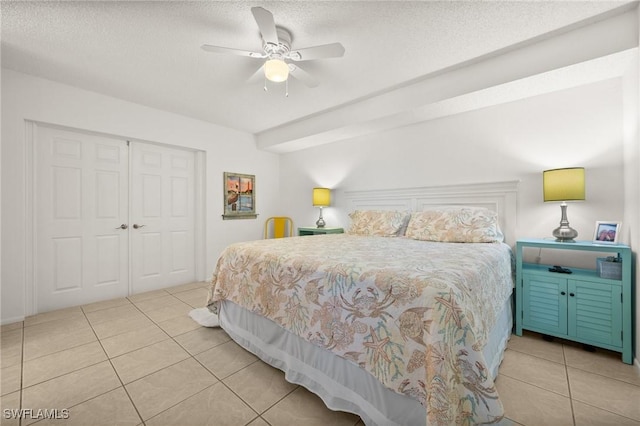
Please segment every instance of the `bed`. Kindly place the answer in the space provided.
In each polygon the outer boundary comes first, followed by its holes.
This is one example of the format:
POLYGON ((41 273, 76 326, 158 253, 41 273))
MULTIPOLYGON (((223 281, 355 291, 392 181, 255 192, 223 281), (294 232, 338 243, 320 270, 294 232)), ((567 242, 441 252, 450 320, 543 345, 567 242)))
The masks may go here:
POLYGON ((368 425, 466 424, 497 423, 503 418, 503 409, 493 382, 512 328, 511 297, 513 282, 511 249, 503 241, 502 229, 513 229, 513 219, 499 221, 500 213, 512 212, 515 207, 515 183, 511 186, 501 183, 479 188, 426 188, 390 191, 345 193, 344 205, 349 206, 351 225, 348 233, 245 242, 228 246, 219 259, 213 277, 208 305, 219 317, 220 326, 239 344, 273 366, 283 370, 288 381, 300 384, 320 396, 329 408, 356 413, 368 425))

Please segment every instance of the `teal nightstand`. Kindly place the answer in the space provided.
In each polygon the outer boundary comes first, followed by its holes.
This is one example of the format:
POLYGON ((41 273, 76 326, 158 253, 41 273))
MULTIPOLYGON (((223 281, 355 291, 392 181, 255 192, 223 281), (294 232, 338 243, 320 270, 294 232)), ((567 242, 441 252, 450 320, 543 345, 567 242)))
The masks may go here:
POLYGON ((516 242, 516 305, 515 309, 516 335, 521 336, 524 329, 604 348, 622 353, 622 361, 628 364, 633 364, 633 306, 634 285, 632 275, 632 254, 629 246, 619 244, 613 245, 600 245, 585 241, 566 243, 537 239, 523 239, 516 242), (621 280, 600 277, 595 269, 591 270, 571 268, 572 274, 549 272, 550 265, 543 265, 523 262, 523 248, 587 251, 620 255, 622 262, 621 280))
POLYGON ((344 232, 343 228, 335 228, 337 227, 332 228, 324 227, 326 228, 308 227, 298 227, 298 234, 301 236, 317 235, 328 234, 340 234, 344 232))

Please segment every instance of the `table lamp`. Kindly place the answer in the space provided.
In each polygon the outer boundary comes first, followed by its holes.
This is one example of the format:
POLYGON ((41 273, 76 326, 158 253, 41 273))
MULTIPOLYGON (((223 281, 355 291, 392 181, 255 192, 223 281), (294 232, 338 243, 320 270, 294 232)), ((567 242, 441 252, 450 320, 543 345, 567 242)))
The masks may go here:
POLYGON ((544 202, 561 202, 561 217, 560 226, 552 231, 557 242, 574 242, 578 234, 576 230, 570 227, 567 217, 567 201, 572 201, 585 200, 585 173, 584 168, 565 168, 548 170, 543 172, 543 190, 544 202))
POLYGON ((313 188, 313 206, 316 206, 320 208, 320 215, 318 221, 316 221, 316 226, 319 228, 323 228, 326 224, 323 218, 323 207, 330 206, 331 196, 330 189, 326 188, 317 188, 313 188))

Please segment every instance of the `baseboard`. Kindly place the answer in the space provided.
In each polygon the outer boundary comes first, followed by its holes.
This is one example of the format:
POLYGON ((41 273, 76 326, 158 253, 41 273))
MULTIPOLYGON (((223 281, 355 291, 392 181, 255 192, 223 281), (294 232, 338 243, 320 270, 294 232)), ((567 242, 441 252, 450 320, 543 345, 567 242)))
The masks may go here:
POLYGON ((25 317, 23 316, 19 316, 21 317, 16 317, 4 319, 0 320, 0 325, 6 325, 22 321, 24 321, 25 317))

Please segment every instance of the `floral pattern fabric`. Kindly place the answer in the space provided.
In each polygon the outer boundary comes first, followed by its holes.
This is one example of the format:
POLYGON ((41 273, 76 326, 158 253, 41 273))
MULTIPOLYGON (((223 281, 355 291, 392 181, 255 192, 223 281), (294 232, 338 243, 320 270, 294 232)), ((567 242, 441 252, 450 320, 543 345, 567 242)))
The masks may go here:
POLYGON ((511 251, 506 244, 461 244, 435 243, 402 238, 388 238, 334 234, 239 243, 229 246, 220 257, 212 281, 208 306, 216 313, 217 302, 226 299, 270 319, 289 331, 356 364, 373 375, 389 389, 420 401, 427 411, 427 423, 435 425, 467 425, 499 421, 503 415, 503 409, 482 353, 489 332, 512 289, 511 251))
POLYGON ((402 235, 406 226, 410 216, 410 212, 373 210, 357 210, 349 214, 351 221, 351 225, 347 232, 348 234, 355 235, 385 236, 389 237, 402 235))
POLYGON ((499 229, 496 212, 485 208, 473 207, 444 207, 433 209, 412 213, 406 232, 407 237, 419 240, 441 242, 465 242, 474 243, 497 242, 503 241, 503 236, 499 229))

